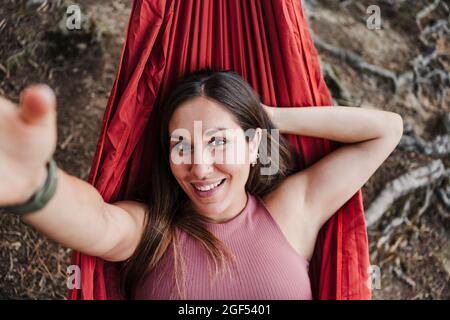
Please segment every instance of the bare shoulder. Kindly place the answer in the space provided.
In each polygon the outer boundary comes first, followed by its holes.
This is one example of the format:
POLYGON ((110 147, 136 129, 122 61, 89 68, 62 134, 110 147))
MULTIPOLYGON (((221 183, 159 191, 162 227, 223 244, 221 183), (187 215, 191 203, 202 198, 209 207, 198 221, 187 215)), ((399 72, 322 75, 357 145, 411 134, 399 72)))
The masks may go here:
POLYGON ((307 210, 304 200, 305 182, 301 177, 296 179, 286 179, 273 190, 262 198, 263 202, 275 221, 276 221, 286 238, 295 250, 302 256, 310 260, 312 256, 318 231, 320 227, 315 225, 314 221, 307 218, 312 215, 307 210))

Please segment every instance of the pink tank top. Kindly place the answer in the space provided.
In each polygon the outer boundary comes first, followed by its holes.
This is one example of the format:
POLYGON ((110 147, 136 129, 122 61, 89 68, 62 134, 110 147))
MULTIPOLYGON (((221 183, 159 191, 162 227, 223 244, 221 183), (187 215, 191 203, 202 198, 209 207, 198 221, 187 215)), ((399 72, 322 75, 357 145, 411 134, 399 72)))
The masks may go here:
MULTIPOLYGON (((260 198, 247 192, 247 203, 243 210, 235 217, 227 222, 218 224, 208 223, 207 228, 217 237, 234 253, 237 263, 237 267, 232 268, 231 279, 229 273, 218 277, 212 284, 209 276, 207 254, 198 242, 179 228, 178 233, 183 252, 186 271, 185 276, 186 300, 277 300, 281 299, 292 300, 311 300, 312 296, 308 271, 309 263, 307 259, 298 254, 288 241, 260 198)), ((165 300, 182 298, 178 295, 175 285, 172 248, 168 248, 156 268, 146 275, 136 290, 135 299, 165 300)))

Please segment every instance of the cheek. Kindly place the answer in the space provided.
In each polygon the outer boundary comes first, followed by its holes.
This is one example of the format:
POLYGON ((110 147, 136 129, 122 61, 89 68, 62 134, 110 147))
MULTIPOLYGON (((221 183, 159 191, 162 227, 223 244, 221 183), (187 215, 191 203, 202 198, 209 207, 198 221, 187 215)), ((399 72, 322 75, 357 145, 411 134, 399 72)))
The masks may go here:
POLYGON ((228 166, 236 166, 239 171, 243 169, 239 167, 245 166, 248 162, 248 152, 245 144, 231 143, 226 146, 227 147, 218 148, 212 151, 212 155, 213 159, 216 164, 224 164, 228 166))
POLYGON ((216 164, 214 168, 215 168, 215 170, 220 172, 229 177, 232 178, 233 182, 242 181, 240 180, 246 181, 247 175, 248 177, 249 170, 248 166, 244 164, 216 164))
POLYGON ((175 164, 171 162, 170 165, 171 171, 173 175, 177 180, 181 180, 187 175, 188 171, 187 166, 182 164, 175 164))

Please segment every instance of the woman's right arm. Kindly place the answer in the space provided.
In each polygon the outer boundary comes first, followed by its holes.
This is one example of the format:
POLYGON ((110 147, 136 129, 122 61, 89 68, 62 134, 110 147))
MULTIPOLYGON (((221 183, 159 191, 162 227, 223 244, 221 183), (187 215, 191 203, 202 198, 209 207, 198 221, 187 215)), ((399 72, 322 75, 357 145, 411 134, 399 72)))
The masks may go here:
MULTIPOLYGON (((130 201, 122 201, 112 204, 107 204, 94 186, 57 168, 58 181, 55 193, 45 207, 37 211, 22 215, 22 220, 53 240, 65 246, 92 256, 98 256, 106 260, 121 261, 130 257, 136 248, 142 236, 146 205, 141 203, 130 201)), ((21 104, 18 109, 12 102, 0 97, 0 207, 5 207, 25 202, 29 197, 43 185, 47 176, 46 163, 52 156, 56 147, 56 98, 52 90, 46 86, 33 86, 26 89, 21 96, 21 104)))
POLYGON ((97 256, 109 261, 122 261, 131 256, 139 243, 142 235, 146 205, 145 204, 132 201, 122 201, 111 204, 105 202, 99 192, 90 184, 57 168, 58 182, 56 191, 53 197, 43 209, 23 216, 21 220, 32 226, 44 235, 66 247, 71 248, 92 256, 97 256))

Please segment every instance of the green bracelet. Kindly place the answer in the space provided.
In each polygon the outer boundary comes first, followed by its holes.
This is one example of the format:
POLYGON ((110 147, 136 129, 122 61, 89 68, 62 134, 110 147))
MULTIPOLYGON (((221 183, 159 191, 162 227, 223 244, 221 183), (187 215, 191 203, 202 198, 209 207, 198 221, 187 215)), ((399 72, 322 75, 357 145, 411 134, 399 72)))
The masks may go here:
POLYGON ((42 188, 32 195, 30 199, 24 203, 16 205, 5 207, 0 207, 0 209, 6 213, 10 213, 18 215, 22 215, 33 212, 37 211, 45 207, 55 193, 57 184, 57 167, 56 163, 53 158, 47 163, 47 168, 48 174, 45 183, 42 188))

